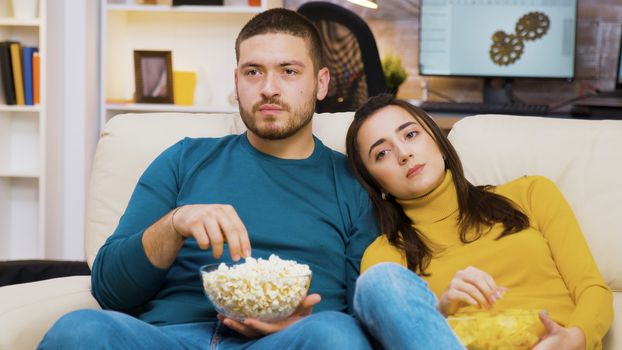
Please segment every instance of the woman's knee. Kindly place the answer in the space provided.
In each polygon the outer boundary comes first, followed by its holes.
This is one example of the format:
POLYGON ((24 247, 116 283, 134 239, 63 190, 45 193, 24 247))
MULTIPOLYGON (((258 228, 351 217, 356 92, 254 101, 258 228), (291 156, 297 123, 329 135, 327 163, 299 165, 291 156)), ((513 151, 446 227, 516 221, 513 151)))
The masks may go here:
POLYGON ((416 299, 427 303, 436 304, 436 299, 434 295, 428 287, 428 284, 415 273, 400 265, 393 263, 382 263, 373 266, 358 278, 356 285, 355 296, 355 309, 359 309, 364 304, 378 304, 388 307, 392 304, 392 300, 398 302, 408 299, 416 299))
POLYGON ((322 311, 304 319, 304 323, 301 331, 308 340, 314 349, 372 349, 367 335, 357 320, 350 316, 344 313, 333 311, 322 311))
POLYGON ((427 289, 427 283, 416 274, 403 266, 395 263, 381 263, 371 267, 363 274, 358 279, 356 285, 357 292, 369 293, 383 289, 400 289, 401 285, 407 283, 412 287, 413 285, 418 286, 424 289, 427 289))

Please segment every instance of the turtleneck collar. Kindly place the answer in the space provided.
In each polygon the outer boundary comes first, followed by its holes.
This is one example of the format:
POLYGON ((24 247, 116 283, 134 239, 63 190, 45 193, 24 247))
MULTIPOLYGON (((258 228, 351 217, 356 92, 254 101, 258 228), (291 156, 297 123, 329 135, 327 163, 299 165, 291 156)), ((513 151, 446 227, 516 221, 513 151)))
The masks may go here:
POLYGON ((396 199, 397 203, 401 205, 408 217, 412 220, 415 225, 432 223, 440 221, 457 212, 458 206, 457 195, 451 172, 446 170, 444 178, 441 184, 431 192, 423 196, 417 198, 404 200, 396 199))

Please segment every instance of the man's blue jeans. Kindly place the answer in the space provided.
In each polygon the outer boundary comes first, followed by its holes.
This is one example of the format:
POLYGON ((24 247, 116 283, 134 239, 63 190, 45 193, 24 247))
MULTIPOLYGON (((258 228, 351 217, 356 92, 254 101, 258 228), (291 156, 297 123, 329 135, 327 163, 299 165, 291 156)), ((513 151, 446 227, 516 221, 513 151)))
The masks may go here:
POLYGON ((39 346, 39 349, 112 349, 116 350, 125 349, 216 349, 220 350, 243 349, 372 349, 367 336, 356 320, 347 314, 332 311, 320 312, 305 318, 280 332, 255 340, 249 340, 232 331, 219 322, 209 322, 185 324, 156 327, 125 314, 113 311, 91 310, 79 310, 61 317, 49 331, 39 346))
POLYGON ((339 350, 372 349, 371 343, 380 342, 385 349, 463 349, 444 318, 436 310, 436 298, 427 287, 426 283, 415 274, 396 264, 380 264, 368 270, 357 282, 354 305, 357 316, 361 322, 346 314, 333 311, 319 312, 303 319, 280 332, 255 340, 249 340, 232 331, 219 322, 206 322, 156 327, 120 312, 104 310, 81 310, 72 312, 60 318, 48 332, 38 349, 215 349, 222 350, 245 349, 335 349, 339 350), (371 340, 367 329, 376 339, 371 340))

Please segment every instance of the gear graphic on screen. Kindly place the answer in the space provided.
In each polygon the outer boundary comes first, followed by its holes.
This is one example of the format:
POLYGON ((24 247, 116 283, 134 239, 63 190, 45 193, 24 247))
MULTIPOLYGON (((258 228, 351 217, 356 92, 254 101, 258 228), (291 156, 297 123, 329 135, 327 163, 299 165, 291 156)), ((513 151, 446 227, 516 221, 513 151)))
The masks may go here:
POLYGON ((489 54, 492 62, 500 66, 507 66, 513 64, 520 59, 524 51, 524 41, 534 41, 539 39, 546 35, 550 27, 550 17, 544 13, 535 11, 537 12, 530 12, 522 16, 515 25, 515 34, 508 34, 501 30, 496 31, 492 36, 492 43, 489 50, 489 54))
POLYGON ((524 48, 524 44, 522 39, 513 34, 508 34, 502 31, 496 31, 492 37, 493 43, 490 48, 489 53, 492 60, 496 65, 505 66, 512 64, 522 56, 524 48))
POLYGON ((533 41, 538 39, 544 36, 548 32, 550 25, 550 21, 549 17, 545 14, 541 12, 530 12, 519 19, 515 27, 516 35, 527 41, 533 41))

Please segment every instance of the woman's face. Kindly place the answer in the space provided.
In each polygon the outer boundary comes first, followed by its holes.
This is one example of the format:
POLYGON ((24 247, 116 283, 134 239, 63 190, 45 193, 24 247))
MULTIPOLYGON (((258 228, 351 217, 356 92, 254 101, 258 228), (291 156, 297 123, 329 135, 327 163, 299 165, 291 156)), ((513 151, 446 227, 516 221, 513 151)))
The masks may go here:
POLYGON ((403 108, 393 105, 389 105, 378 110, 369 117, 359 129, 357 141, 360 149, 360 156, 366 168, 381 186, 384 191, 399 199, 410 199, 422 196, 430 192, 442 182, 445 174, 445 165, 443 157, 435 141, 415 118, 403 108))

